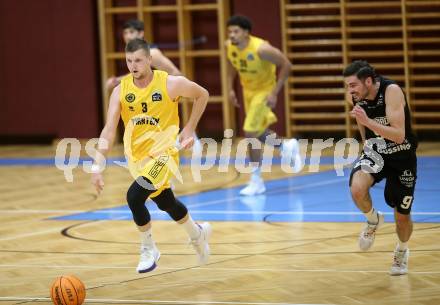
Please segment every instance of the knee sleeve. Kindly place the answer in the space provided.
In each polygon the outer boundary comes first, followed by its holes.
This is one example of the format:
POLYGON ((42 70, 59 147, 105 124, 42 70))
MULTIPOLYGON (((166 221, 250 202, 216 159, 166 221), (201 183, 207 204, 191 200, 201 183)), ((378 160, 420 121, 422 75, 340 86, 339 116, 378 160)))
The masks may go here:
POLYGON ((157 205, 160 210, 164 211, 169 214, 171 218, 175 221, 179 221, 187 215, 188 211, 185 205, 175 198, 173 193, 171 189, 165 189, 156 197, 152 199, 157 205))
MULTIPOLYGON (((151 218, 149 213, 145 205, 145 202, 151 193, 152 194, 154 192, 143 187, 139 184, 137 180, 132 183, 127 192, 127 198, 128 205, 132 213, 134 222, 139 226, 142 226, 150 222, 151 218)), ((139 177, 138 179, 144 179, 147 183, 151 183, 147 178, 143 177, 139 177)))

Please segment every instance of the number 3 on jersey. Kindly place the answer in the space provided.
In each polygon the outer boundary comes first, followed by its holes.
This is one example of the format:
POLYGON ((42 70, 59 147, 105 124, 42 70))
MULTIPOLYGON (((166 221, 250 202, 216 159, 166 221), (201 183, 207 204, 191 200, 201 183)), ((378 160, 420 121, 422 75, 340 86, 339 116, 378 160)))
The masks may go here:
POLYGON ((143 102, 141 103, 142 107, 142 112, 145 113, 148 111, 147 104, 146 102, 143 102))

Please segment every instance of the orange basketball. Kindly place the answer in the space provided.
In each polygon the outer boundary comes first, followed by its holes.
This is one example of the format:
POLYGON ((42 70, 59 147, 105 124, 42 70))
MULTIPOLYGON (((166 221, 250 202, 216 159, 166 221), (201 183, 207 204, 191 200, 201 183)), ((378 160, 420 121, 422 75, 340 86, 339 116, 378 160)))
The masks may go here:
POLYGON ((85 287, 81 280, 76 277, 71 275, 57 277, 51 287, 51 299, 55 305, 81 305, 85 298, 85 287))

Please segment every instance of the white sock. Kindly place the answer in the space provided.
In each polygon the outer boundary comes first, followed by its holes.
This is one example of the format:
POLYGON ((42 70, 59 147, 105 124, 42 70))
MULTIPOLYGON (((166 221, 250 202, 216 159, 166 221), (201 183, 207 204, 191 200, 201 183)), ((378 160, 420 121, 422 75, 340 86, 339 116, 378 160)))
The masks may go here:
POLYGON ((200 236, 201 232, 201 231, 200 227, 196 224, 189 213, 188 214, 188 218, 186 222, 180 224, 184 227, 184 228, 187 233, 191 239, 196 239, 200 236))
POLYGON ((155 244, 153 239, 152 238, 152 230, 151 228, 144 232, 140 232, 141 244, 143 246, 154 246, 155 244))
POLYGON ((400 251, 404 251, 408 249, 408 242, 401 242, 399 239, 397 249, 400 251))
POLYGON ((377 224, 379 219, 377 211, 373 208, 368 212, 364 214, 370 224, 377 224))

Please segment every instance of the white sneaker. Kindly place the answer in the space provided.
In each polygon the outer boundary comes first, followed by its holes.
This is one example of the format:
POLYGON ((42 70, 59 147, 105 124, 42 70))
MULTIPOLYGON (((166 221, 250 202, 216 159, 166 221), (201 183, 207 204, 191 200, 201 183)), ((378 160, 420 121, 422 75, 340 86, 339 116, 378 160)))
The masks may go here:
POLYGON ((281 155, 282 159, 287 159, 294 172, 296 173, 300 172, 304 165, 301 158, 299 142, 295 139, 290 139, 288 140, 284 140, 281 149, 281 155))
POLYGON ((149 272, 155 269, 157 265, 157 263, 160 258, 160 252, 156 246, 155 245, 151 247, 141 246, 141 251, 139 263, 136 269, 138 273, 144 273, 149 272))
POLYGON ((197 224, 200 228, 200 232, 201 232, 200 236, 196 239, 190 239, 190 244, 192 245, 196 252, 198 257, 198 263, 201 265, 205 264, 208 262, 210 254, 209 240, 211 233, 211 225, 207 222, 205 222, 201 224, 197 224))
POLYGON ((396 248, 394 252, 394 255, 393 264, 390 270, 390 275, 403 275, 408 273, 408 267, 409 249, 407 249, 403 251, 401 251, 396 248))
POLYGON ((245 196, 253 196, 261 194, 265 192, 266 190, 263 180, 261 177, 251 177, 251 179, 247 185, 247 186, 242 189, 239 194, 245 196))
POLYGON ((362 251, 366 251, 371 248, 374 242, 375 238, 376 231, 383 225, 384 221, 384 216, 381 212, 377 212, 378 218, 378 223, 374 224, 370 224, 369 221, 361 232, 359 238, 359 246, 362 251))

